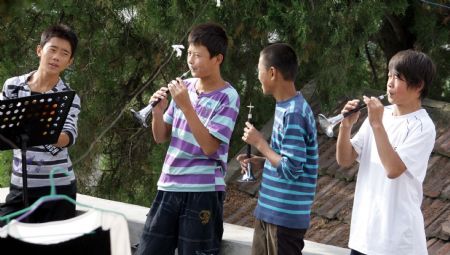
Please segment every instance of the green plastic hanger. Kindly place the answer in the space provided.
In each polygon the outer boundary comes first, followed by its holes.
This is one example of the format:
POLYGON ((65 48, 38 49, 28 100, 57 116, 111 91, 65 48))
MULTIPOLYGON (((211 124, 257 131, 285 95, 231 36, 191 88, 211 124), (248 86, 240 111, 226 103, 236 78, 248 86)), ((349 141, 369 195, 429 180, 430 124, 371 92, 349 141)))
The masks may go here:
POLYGON ((68 196, 63 194, 56 194, 56 189, 53 177, 55 173, 59 172, 64 174, 69 175, 67 169, 57 168, 53 168, 50 174, 50 186, 51 184, 50 194, 41 197, 31 205, 28 207, 1 217, 0 216, 0 220, 9 223, 13 219, 17 217, 18 222, 19 221, 24 219, 31 214, 42 204, 49 201, 60 200, 65 200, 79 206, 97 210, 104 212, 108 212, 117 214, 122 215, 126 220, 126 216, 122 213, 117 212, 93 207, 93 206, 80 203, 68 196))

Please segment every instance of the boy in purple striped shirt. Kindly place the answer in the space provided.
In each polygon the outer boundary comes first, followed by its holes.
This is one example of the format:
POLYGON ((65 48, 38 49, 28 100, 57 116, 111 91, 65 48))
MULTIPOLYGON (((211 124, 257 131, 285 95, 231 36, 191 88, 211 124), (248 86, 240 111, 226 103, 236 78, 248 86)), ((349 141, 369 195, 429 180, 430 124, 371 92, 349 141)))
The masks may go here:
POLYGON ((158 191, 147 218, 137 254, 173 254, 178 247, 178 254, 218 254, 223 232, 223 203, 225 192, 224 176, 226 171, 229 143, 238 113, 240 104, 239 97, 235 89, 221 77, 220 66, 224 59, 227 47, 227 35, 223 28, 215 24, 208 23, 195 26, 187 39, 189 44, 187 62, 194 78, 183 80, 178 78, 154 93, 150 101, 162 100, 152 111, 152 130, 155 141, 161 143, 171 139, 158 184, 158 191), (172 98, 169 104, 167 99, 169 92, 172 98))

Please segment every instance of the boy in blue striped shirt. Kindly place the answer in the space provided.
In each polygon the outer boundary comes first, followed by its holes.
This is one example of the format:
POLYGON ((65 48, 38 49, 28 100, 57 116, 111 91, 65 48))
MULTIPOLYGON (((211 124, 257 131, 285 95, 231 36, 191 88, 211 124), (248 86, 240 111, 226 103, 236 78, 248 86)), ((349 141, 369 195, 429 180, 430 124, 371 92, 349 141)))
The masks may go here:
POLYGON ((318 162, 318 148, 316 126, 312 110, 300 92, 297 92, 294 83, 298 68, 297 58, 295 52, 289 45, 282 43, 275 43, 261 50, 258 66, 258 77, 262 85, 264 95, 271 95, 276 99, 275 117, 270 146, 261 134, 252 124, 247 122, 242 139, 262 153, 263 157, 252 156, 249 160, 244 154, 238 156, 243 171, 247 171, 246 165, 250 161, 256 169, 264 167, 258 202, 255 212, 256 221, 253 241, 252 254, 273 254, 277 255, 294 254, 300 254, 304 246, 303 239, 310 222, 310 212, 316 189, 318 162))

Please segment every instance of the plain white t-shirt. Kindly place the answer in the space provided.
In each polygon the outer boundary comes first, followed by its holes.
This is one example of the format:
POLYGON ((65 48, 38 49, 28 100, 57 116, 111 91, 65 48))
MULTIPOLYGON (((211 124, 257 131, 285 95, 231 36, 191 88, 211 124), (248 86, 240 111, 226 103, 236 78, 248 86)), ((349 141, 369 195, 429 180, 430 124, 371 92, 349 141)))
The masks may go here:
POLYGON ((401 175, 394 179, 389 179, 383 167, 378 154, 372 130, 367 118, 358 132, 350 141, 358 154, 359 168, 356 185, 350 232, 349 247, 365 254, 376 255, 421 255, 428 254, 427 250, 423 216, 420 208, 422 201, 423 193, 422 186, 426 173, 428 161, 434 145, 436 133, 434 125, 427 112, 423 109, 401 116, 393 116, 393 105, 384 107, 383 123, 391 144, 408 169, 401 175))

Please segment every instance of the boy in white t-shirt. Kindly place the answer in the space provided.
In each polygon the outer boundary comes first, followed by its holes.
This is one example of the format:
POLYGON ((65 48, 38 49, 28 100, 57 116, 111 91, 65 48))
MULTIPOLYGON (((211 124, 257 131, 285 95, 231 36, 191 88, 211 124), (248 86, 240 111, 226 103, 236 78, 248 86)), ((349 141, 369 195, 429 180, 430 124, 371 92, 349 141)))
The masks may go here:
MULTIPOLYGON (((435 126, 425 110, 421 106, 421 101, 425 97, 435 75, 435 66, 431 60, 426 54, 411 50, 405 50, 398 53, 390 59, 387 86, 388 101, 393 105, 384 107, 376 97, 363 97, 368 109, 368 117, 354 137, 350 139, 352 127, 359 117, 359 113, 352 114, 341 122, 337 143, 337 150, 336 159, 340 166, 349 166, 356 160, 360 163, 357 179, 352 215, 349 245, 352 255, 367 254, 388 255, 420 255, 427 254, 427 248, 423 216, 420 209, 423 195, 422 184, 426 174, 427 164, 435 142, 435 126)), ((344 106, 342 113, 352 110, 358 105, 359 100, 351 100, 344 106)))

